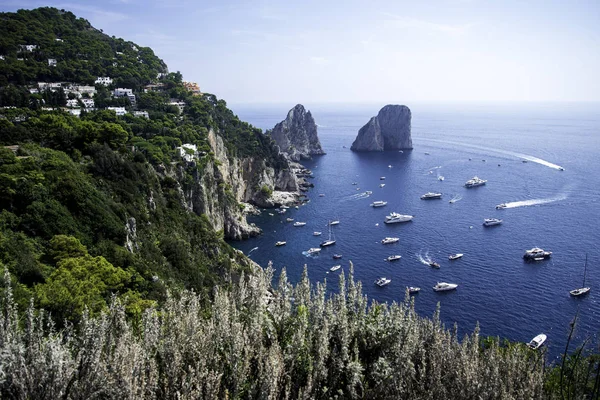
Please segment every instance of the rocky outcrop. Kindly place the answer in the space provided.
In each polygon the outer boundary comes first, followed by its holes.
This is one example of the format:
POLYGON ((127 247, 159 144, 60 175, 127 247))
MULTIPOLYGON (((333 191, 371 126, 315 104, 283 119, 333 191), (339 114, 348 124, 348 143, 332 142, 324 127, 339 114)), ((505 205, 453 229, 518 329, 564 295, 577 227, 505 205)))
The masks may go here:
POLYGON ((412 149, 411 126, 411 112, 409 108, 403 105, 387 105, 381 109, 376 117, 372 117, 369 122, 360 129, 357 137, 351 146, 351 150, 356 151, 377 151, 407 149, 412 149))
POLYGON ((325 154, 322 148, 317 135, 317 126, 310 112, 305 110, 304 105, 298 104, 288 112, 286 119, 275 126, 269 133, 279 147, 281 152, 287 155, 290 160, 297 161, 304 159, 310 159, 312 155, 318 155, 325 154))

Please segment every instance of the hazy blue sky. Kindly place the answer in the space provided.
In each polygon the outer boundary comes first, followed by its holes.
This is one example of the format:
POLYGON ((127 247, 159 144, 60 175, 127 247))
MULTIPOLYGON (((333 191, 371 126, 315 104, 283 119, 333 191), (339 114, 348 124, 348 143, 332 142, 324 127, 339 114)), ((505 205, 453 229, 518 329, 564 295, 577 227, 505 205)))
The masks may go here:
POLYGON ((168 65, 171 71, 181 70, 186 80, 197 81, 203 91, 213 93, 231 103, 276 102, 393 102, 408 103, 416 101, 600 101, 600 1, 489 1, 467 0, 409 1, 392 0, 384 1, 216 1, 158 0, 52 1, 21 0, 17 1, 0 1, 0 10, 7 11, 48 5, 72 11, 105 32, 152 48, 168 65))

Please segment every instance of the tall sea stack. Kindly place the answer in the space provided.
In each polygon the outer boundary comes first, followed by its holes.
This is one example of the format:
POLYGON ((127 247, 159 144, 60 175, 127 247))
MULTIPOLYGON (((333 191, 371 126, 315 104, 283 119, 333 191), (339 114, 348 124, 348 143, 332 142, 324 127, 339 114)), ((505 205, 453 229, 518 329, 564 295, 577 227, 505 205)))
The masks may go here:
POLYGON ((317 126, 310 112, 305 110, 304 105, 298 104, 288 112, 286 119, 275 126, 269 133, 283 153, 287 154, 290 159, 294 161, 299 161, 302 159, 310 159, 312 155, 318 155, 325 154, 322 148, 317 135, 317 126))
POLYGON ((387 105, 381 109, 376 117, 372 117, 369 122, 360 129, 356 138, 351 147, 352 151, 378 151, 408 149, 412 149, 411 128, 411 111, 407 106, 401 105, 387 105))

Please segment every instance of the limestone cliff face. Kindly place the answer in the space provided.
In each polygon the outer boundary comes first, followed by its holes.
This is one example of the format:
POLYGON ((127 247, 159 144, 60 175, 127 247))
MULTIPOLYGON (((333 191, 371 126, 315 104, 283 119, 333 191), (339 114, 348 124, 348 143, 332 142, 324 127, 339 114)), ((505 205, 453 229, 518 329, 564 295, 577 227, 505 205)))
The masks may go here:
POLYGON ((411 112, 409 108, 403 105, 387 105, 381 109, 376 117, 372 117, 369 122, 360 129, 357 137, 351 146, 351 150, 356 151, 377 151, 407 149, 412 149, 411 126, 411 112))
POLYGON ((188 211, 207 216, 215 230, 223 230, 225 238, 237 240, 260 234, 260 229, 253 224, 247 224, 245 213, 253 207, 239 207, 240 203, 248 203, 262 207, 274 207, 284 204, 289 204, 298 201, 299 182, 289 165, 281 170, 268 167, 263 159, 255 158, 229 158, 223 139, 211 129, 208 136, 208 141, 214 154, 214 161, 208 161, 201 170, 197 166, 198 160, 191 161, 177 171, 177 179, 180 183, 180 187, 182 198, 188 211), (190 174, 193 179, 186 179, 190 174), (264 188, 268 189, 266 194, 264 188))
POLYGON ((286 119, 275 126, 270 134, 282 152, 286 154, 292 161, 299 161, 302 159, 310 159, 312 155, 316 155, 325 154, 318 139, 317 130, 317 126, 310 112, 305 110, 304 105, 298 104, 288 112, 286 119))

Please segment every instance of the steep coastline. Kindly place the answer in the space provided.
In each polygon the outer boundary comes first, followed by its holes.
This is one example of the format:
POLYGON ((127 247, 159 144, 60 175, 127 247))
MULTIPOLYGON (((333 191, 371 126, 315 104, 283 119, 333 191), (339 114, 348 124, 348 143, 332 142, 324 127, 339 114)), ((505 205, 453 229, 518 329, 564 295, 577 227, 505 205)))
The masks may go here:
POLYGON ((380 151, 391 150, 412 149, 411 126, 411 111, 407 106, 401 105, 387 105, 379 111, 377 116, 371 118, 359 131, 357 137, 351 146, 351 150, 356 151, 380 151))

